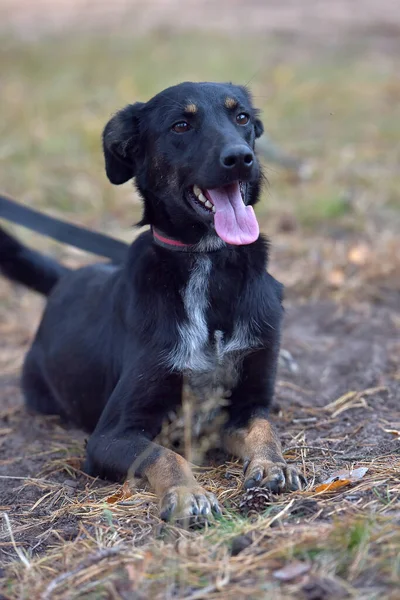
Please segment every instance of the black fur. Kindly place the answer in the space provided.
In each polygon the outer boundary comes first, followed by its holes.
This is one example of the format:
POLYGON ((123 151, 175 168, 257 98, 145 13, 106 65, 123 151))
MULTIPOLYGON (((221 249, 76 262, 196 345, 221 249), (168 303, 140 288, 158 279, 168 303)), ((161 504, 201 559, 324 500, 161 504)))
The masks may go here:
MULTIPOLYGON (((164 358, 179 344, 179 326, 187 320, 182 295, 199 252, 178 252, 155 245, 151 230, 139 236, 131 246, 126 262, 121 266, 95 265, 71 272, 25 248, 2 232, 0 262, 4 274, 49 296, 46 311, 26 360, 23 373, 23 387, 27 405, 44 413, 56 413, 93 433, 88 442, 85 468, 90 474, 117 480, 124 478, 134 462, 136 475, 142 475, 147 463, 159 454, 161 448, 151 441, 159 433, 164 417, 181 402, 183 371, 171 369, 164 358)), ((246 172, 239 166, 228 172, 221 168, 220 155, 228 147, 245 144, 250 151, 263 129, 247 89, 229 84, 184 83, 164 91, 149 101, 128 106, 113 117, 104 129, 103 144, 107 176, 113 184, 121 184, 134 177, 144 205, 142 224, 148 224, 187 244, 197 244, 208 237, 216 238, 212 220, 193 208, 187 191, 195 184, 206 189, 222 186, 239 179, 245 183, 246 204, 258 201, 262 176, 256 157, 246 172), (183 134, 171 130, 172 125, 185 119, 192 128, 183 134), (235 118, 240 111, 250 116, 248 126, 237 125, 235 118), (237 101, 237 109, 229 109, 223 104, 226 96, 237 101), (184 113, 188 102, 197 105, 197 114, 184 113)), ((236 322, 245 322, 247 334, 257 340, 257 346, 240 361, 239 378, 233 390, 228 411, 228 427, 244 427, 253 417, 267 414, 273 395, 280 334, 282 286, 267 273, 267 244, 261 236, 255 243, 243 246, 226 245, 206 253, 211 261, 209 308, 206 314, 210 345, 216 330, 222 331, 227 340, 232 335, 236 322)))
POLYGON ((20 283, 42 294, 47 296, 61 277, 68 272, 67 268, 61 265, 51 258, 45 257, 33 250, 27 248, 0 228, 0 270, 3 275, 12 280, 20 283))

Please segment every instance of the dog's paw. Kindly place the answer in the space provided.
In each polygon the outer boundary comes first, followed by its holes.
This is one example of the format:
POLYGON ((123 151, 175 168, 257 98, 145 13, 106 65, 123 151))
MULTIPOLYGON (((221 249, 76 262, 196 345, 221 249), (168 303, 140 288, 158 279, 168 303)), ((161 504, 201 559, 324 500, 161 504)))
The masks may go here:
POLYGON ((303 475, 298 472, 296 468, 286 464, 284 461, 280 462, 274 462, 261 458, 256 458, 246 463, 244 469, 245 478, 243 486, 247 489, 255 487, 263 487, 268 489, 275 493, 281 493, 287 491, 295 491, 300 490, 306 485, 306 481, 303 475))
POLYGON ((221 510, 219 506, 217 498, 212 493, 205 491, 201 486, 174 486, 168 490, 161 500, 161 508, 160 517, 165 521, 178 521, 189 522, 189 524, 200 524, 204 523, 213 515, 217 515, 221 514, 221 510))

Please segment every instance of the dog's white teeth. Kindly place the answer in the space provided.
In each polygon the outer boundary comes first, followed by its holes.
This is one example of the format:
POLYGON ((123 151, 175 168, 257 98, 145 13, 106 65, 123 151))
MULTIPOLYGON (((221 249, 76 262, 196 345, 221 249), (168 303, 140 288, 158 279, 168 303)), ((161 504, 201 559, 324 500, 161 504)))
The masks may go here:
POLYGON ((193 192, 199 201, 200 201, 205 204, 207 201, 206 197, 203 194, 200 188, 196 185, 194 185, 193 188, 193 192))
POLYGON ((215 206, 212 206, 212 212, 215 213, 216 211, 215 206))
POLYGON ((207 208, 213 212, 215 212, 215 209, 212 203, 205 197, 200 188, 196 185, 194 185, 193 188, 193 192, 199 202, 200 201, 207 208))
POLYGON ((202 203, 206 204, 207 200, 205 196, 200 192, 199 196, 198 194, 198 198, 202 203))
POLYGON ((196 185, 193 186, 193 191, 196 196, 199 197, 202 193, 200 188, 196 185))

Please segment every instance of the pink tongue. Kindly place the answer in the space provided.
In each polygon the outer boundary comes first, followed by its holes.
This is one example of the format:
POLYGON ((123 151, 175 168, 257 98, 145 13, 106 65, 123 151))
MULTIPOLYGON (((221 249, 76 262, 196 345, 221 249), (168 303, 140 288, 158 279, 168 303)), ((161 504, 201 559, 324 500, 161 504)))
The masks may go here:
POLYGON ((259 235, 259 226, 253 208, 245 205, 242 199, 238 182, 223 187, 206 190, 206 195, 210 201, 214 204, 215 208, 214 226, 218 236, 228 244, 237 245, 243 245, 250 244, 257 240, 259 235))

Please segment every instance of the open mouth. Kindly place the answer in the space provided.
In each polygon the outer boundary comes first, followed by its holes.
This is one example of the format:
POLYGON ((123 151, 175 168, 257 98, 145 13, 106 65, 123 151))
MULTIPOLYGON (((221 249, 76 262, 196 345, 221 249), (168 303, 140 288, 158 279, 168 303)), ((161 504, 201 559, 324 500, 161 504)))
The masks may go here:
MULTIPOLYGON (((210 212, 215 213, 216 211, 215 207, 211 200, 207 198, 200 188, 196 185, 194 185, 192 189, 192 192, 195 198, 195 200, 196 204, 197 204, 203 208, 208 212, 210 212)), ((207 191, 204 192, 207 193, 207 191)))
POLYGON ((237 181, 221 187, 210 189, 201 189, 198 185, 194 185, 189 191, 189 197, 194 208, 198 212, 213 218, 215 231, 220 238, 228 244, 237 245, 243 245, 252 243, 257 240, 259 233, 259 226, 253 208, 245 203, 245 183, 237 181))

